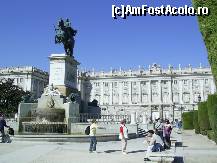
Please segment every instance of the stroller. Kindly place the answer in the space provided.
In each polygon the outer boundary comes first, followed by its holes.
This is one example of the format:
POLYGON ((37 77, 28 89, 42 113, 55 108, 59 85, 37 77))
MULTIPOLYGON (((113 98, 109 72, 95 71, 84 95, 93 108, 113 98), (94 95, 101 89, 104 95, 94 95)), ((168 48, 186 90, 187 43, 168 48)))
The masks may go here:
POLYGON ((12 136, 14 136, 14 129, 13 128, 9 128, 7 133, 3 135, 2 136, 2 143, 11 143, 12 141, 11 136, 10 138, 10 134, 12 136))

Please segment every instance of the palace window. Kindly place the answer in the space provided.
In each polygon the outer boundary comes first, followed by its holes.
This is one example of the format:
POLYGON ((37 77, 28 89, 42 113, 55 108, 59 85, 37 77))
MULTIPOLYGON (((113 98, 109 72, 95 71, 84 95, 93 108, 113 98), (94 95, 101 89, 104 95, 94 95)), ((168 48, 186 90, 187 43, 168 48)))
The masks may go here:
POLYGON ((198 84, 198 80, 194 80, 194 84, 198 84))
POLYGON ((208 79, 205 79, 205 84, 208 84, 208 79))
POLYGON ((174 80, 174 84, 177 84, 177 80, 174 80))
POLYGON ((23 83, 23 80, 25 79, 21 78, 20 79, 20 83, 23 83))
POLYGON ((108 82, 106 82, 104 83, 105 87, 108 87, 108 82))
POLYGON ((185 83, 183 84, 187 84, 187 80, 182 81, 185 83))

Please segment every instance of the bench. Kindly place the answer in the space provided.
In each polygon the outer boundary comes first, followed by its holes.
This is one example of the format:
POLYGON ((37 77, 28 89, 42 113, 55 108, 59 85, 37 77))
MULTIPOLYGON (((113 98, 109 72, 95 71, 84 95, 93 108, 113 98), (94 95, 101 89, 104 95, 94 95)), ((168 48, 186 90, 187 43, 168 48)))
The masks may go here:
MULTIPOLYGON (((170 150, 166 150, 161 152, 152 152, 148 154, 148 159, 153 162, 173 162, 175 157, 175 148, 171 148, 170 150)), ((148 160, 147 162, 149 162, 148 160)))

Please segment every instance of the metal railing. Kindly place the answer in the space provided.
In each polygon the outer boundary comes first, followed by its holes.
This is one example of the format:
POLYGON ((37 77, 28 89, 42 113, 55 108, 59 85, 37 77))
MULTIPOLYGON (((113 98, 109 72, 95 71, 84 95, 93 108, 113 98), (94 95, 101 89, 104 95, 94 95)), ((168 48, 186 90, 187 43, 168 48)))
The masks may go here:
POLYGON ((104 115, 98 114, 86 113, 82 113, 80 114, 79 115, 79 122, 89 122, 94 119, 98 122, 107 123, 112 123, 117 124, 115 123, 120 123, 121 120, 126 119, 127 123, 130 123, 131 121, 131 116, 129 115, 104 115))

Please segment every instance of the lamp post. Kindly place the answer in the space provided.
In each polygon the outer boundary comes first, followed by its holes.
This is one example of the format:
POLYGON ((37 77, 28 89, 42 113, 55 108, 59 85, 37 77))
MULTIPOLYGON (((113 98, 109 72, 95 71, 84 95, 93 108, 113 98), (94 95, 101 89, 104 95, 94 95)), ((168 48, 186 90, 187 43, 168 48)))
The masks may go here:
POLYGON ((184 109, 182 105, 181 105, 180 109, 181 115, 182 118, 182 113, 183 109, 184 109))
POLYGON ((201 101, 201 97, 202 96, 198 95, 198 103, 202 102, 201 101))
POLYGON ((175 103, 172 104, 173 114, 173 123, 174 121, 174 117, 175 107, 175 103))
POLYGON ((198 106, 201 101, 201 97, 202 96, 198 95, 198 106))

